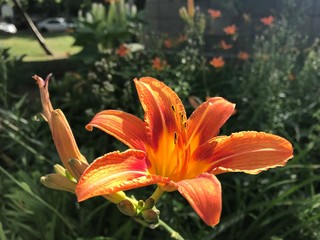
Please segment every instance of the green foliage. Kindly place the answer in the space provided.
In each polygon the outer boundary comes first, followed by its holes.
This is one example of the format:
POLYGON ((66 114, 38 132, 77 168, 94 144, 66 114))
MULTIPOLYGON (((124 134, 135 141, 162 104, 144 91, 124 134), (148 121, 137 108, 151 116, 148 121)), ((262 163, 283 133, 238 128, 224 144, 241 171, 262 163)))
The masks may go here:
POLYGON ((82 47, 82 50, 77 57, 87 63, 93 63, 100 55, 104 53, 105 49, 116 46, 123 42, 128 41, 138 36, 141 25, 135 15, 126 9, 124 0, 119 1, 111 2, 108 10, 108 12, 103 4, 93 3, 90 11, 88 12, 77 21, 77 26, 74 35, 76 39, 74 45, 82 47))
POLYGON ((25 107, 27 104, 26 95, 21 95, 15 94, 11 91, 16 87, 12 80, 17 77, 20 69, 19 66, 21 59, 10 59, 8 53, 8 49, 0 49, 0 66, 1 70, 0 81, 0 98, 1 102, 0 115, 0 135, 1 149, 0 151, 1 163, 8 167, 16 167, 20 165, 26 167, 30 162, 29 158, 34 158, 34 156, 38 156, 38 160, 44 161, 43 156, 39 155, 37 149, 42 145, 40 141, 38 141, 35 133, 38 127, 36 122, 25 118, 29 110, 25 107))

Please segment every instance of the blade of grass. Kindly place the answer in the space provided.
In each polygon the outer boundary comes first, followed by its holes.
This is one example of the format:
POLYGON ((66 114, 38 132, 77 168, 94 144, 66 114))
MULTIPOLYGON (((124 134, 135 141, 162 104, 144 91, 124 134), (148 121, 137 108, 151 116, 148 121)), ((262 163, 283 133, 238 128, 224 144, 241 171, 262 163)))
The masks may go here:
POLYGON ((27 184, 22 183, 20 182, 16 179, 8 172, 0 166, 0 171, 5 175, 11 180, 24 191, 29 194, 29 195, 35 199, 40 203, 51 211, 67 226, 70 232, 74 235, 75 235, 74 229, 73 229, 71 224, 55 209, 39 196, 34 194, 27 184))

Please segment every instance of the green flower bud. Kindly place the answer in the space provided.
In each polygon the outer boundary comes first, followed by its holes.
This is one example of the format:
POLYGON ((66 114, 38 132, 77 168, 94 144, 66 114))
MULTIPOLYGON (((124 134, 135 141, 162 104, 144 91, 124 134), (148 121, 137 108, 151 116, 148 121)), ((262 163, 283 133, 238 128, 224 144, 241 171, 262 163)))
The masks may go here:
POLYGON ((137 215, 137 209, 136 207, 130 200, 126 199, 122 201, 117 204, 119 210, 125 215, 132 217, 137 215))
POLYGON ((153 208, 155 204, 155 200, 152 198, 148 198, 145 202, 143 210, 148 210, 153 208))
POLYGON ((141 213, 144 220, 149 223, 157 223, 159 221, 159 217, 160 211, 156 209, 150 209, 142 211, 142 213, 141 213))

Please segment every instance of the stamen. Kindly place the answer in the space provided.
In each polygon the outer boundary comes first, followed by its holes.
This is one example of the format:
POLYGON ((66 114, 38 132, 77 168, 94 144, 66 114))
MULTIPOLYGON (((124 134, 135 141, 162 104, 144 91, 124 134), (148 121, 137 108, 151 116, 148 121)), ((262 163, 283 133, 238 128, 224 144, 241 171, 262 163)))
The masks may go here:
POLYGON ((178 136, 176 132, 174 132, 174 144, 178 144, 177 143, 178 136))
POLYGON ((179 114, 180 116, 180 123, 183 128, 186 128, 186 122, 187 122, 183 113, 180 112, 179 114))

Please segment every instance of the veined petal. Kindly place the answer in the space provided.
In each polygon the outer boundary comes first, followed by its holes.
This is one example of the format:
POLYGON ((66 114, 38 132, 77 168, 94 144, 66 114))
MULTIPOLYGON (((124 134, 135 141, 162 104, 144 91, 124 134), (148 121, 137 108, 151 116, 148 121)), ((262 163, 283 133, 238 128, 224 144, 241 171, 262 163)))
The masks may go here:
POLYGON ((142 120, 135 116, 131 114, 116 110, 105 110, 95 115, 89 124, 85 125, 87 130, 92 131, 92 127, 96 127, 115 137, 128 146, 135 149, 141 150, 145 150, 145 144, 147 139, 146 134, 145 124, 142 120))
POLYGON ((76 189, 76 193, 79 202, 95 196, 112 194, 119 191, 123 191, 148 185, 158 183, 167 183, 169 180, 160 176, 150 175, 147 170, 146 157, 144 151, 131 149, 124 152, 112 152, 96 159, 84 172, 78 182, 76 189))
POLYGON ((195 149, 188 163, 188 170, 187 168, 186 178, 194 178, 198 176, 202 173, 207 172, 213 168, 211 168, 212 164, 211 159, 213 154, 215 150, 215 146, 217 145, 217 142, 213 141, 210 142, 208 141, 195 149))
POLYGON ((135 83, 142 106, 145 112, 145 121, 147 125, 147 128, 151 142, 151 146, 154 148, 158 147, 159 140, 159 136, 165 132, 174 139, 175 133, 179 135, 184 138, 180 133, 183 134, 185 125, 186 115, 184 107, 180 99, 173 90, 163 83, 153 78, 148 77, 144 77, 139 79, 140 80, 135 79, 135 83))
POLYGON ((213 164, 212 173, 217 174, 225 172, 244 172, 250 174, 257 174, 262 171, 279 166, 284 166, 289 159, 293 157, 293 149, 291 143, 285 139, 276 135, 260 132, 250 131, 246 132, 233 133, 230 137, 219 137, 216 139, 217 143, 216 147, 211 159, 213 164))
POLYGON ((209 99, 203 103, 194 111, 190 117, 187 122, 187 137, 192 150, 194 150, 193 146, 197 146, 201 145, 217 135, 220 129, 232 114, 234 111, 235 105, 220 97, 215 97, 209 99))
POLYGON ((178 187, 178 191, 183 195, 192 207, 206 224, 210 226, 214 226, 219 223, 222 207, 221 186, 219 181, 214 175, 207 173, 203 173, 197 178, 180 181, 177 183, 178 187))

